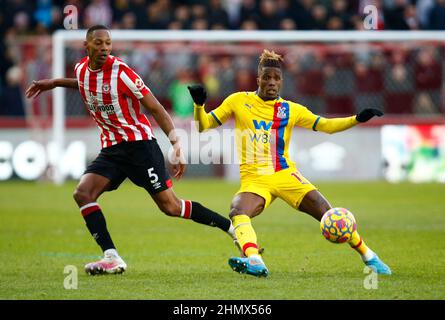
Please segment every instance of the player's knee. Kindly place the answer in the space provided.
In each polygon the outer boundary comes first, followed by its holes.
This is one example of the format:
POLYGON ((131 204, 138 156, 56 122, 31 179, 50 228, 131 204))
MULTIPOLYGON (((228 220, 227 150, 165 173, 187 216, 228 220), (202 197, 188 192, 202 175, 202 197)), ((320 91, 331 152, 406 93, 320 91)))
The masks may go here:
POLYGON ((231 210, 229 214, 229 216, 231 219, 236 216, 239 215, 240 215, 244 214, 242 210, 240 210, 240 208, 233 207, 232 209, 231 207, 231 210))
POLYGON ((264 207, 265 206, 258 206, 256 207, 247 209, 247 208, 232 207, 230 212, 229 214, 229 218, 231 219, 236 216, 239 215, 246 215, 251 218, 252 218, 258 215, 263 211, 264 207))
POLYGON ((259 214, 262 210, 257 208, 253 209, 240 208, 236 207, 232 207, 230 213, 229 212, 229 216, 232 220, 233 217, 240 215, 246 215, 251 218, 252 218, 259 214))
POLYGON ((92 197, 87 191, 77 187, 74 192, 73 195, 73 197, 77 204, 81 206, 95 201, 92 197))

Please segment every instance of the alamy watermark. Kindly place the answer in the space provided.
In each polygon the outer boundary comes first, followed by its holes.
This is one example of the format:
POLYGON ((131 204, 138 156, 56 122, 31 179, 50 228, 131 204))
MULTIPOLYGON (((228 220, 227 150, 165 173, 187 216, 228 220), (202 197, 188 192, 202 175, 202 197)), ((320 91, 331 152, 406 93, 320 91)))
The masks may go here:
POLYGON ((177 128, 170 133, 168 137, 171 142, 179 141, 179 144, 172 145, 169 149, 167 159, 172 164, 184 163, 193 164, 249 164, 258 166, 259 174, 268 174, 273 173, 276 166, 281 165, 286 161, 284 153, 285 151, 285 144, 284 131, 279 128, 275 128, 272 121, 261 121, 253 120, 255 129, 220 128, 216 130, 211 129, 203 133, 198 133, 196 122, 192 121, 189 129, 177 128), (189 155, 185 157, 184 150, 189 155), (180 151, 178 145, 182 146, 180 151))
POLYGON ((378 10, 376 6, 372 5, 368 5, 364 7, 364 11, 363 12, 365 16, 363 22, 363 26, 365 30, 377 30, 378 28, 378 10))
POLYGON ((68 290, 78 289, 78 270, 76 266, 70 265, 65 265, 63 273, 68 275, 64 278, 63 284, 64 288, 68 290))
POLYGON ((77 30, 78 28, 78 11, 76 6, 72 5, 68 5, 66 6, 65 6, 63 11, 65 18, 64 16, 63 24, 65 29, 70 30, 77 30))
POLYGON ((363 272, 366 275, 363 281, 363 285, 364 289, 369 290, 377 290, 378 288, 378 274, 372 269, 367 266, 365 266, 363 272))

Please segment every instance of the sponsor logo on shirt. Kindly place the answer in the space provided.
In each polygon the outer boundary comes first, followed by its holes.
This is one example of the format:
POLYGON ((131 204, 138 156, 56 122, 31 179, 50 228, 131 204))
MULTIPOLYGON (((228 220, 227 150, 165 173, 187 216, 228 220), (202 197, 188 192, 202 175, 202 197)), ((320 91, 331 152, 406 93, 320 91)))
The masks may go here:
POLYGON ((96 96, 92 93, 90 93, 90 100, 88 104, 88 109, 92 112, 104 112, 108 115, 115 113, 115 110, 113 104, 105 104, 107 105, 100 104, 96 96))

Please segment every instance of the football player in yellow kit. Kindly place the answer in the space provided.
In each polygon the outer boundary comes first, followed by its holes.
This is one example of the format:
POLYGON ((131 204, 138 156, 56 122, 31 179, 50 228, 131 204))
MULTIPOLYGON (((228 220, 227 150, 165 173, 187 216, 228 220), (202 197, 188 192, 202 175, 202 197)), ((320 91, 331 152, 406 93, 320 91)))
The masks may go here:
MULTIPOLYGON (((261 213, 277 196, 296 209, 309 214, 319 221, 325 212, 332 208, 330 204, 317 189, 297 169, 295 164, 289 159, 288 148, 293 127, 298 126, 328 133, 339 132, 383 114, 380 110, 371 108, 365 109, 358 114, 349 117, 328 119, 314 114, 302 105, 283 99, 279 94, 283 81, 281 56, 272 51, 264 50, 259 60, 257 81, 258 89, 253 92, 238 92, 227 97, 219 107, 209 113, 205 111, 204 106, 207 96, 205 89, 202 85, 189 86, 189 90, 194 102, 194 115, 200 132, 220 126, 232 116, 235 122, 237 146, 240 163, 241 187, 232 200, 230 216, 233 224, 242 256, 229 258, 229 264, 234 271, 259 276, 267 276, 269 272, 263 261, 258 247, 256 234, 250 220, 261 213)), ((349 243, 361 256, 365 264, 380 274, 391 274, 391 270, 364 242, 356 230, 349 243)))

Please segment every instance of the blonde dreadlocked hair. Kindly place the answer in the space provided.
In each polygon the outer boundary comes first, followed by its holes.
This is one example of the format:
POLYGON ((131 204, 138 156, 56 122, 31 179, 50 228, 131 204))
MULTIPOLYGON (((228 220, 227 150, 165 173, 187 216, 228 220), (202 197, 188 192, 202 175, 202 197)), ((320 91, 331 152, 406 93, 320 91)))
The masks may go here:
POLYGON ((281 64, 284 60, 281 55, 277 54, 273 50, 271 51, 264 49, 262 54, 261 54, 259 63, 258 68, 258 73, 260 73, 261 69, 264 67, 273 67, 282 69, 281 68, 281 64))

